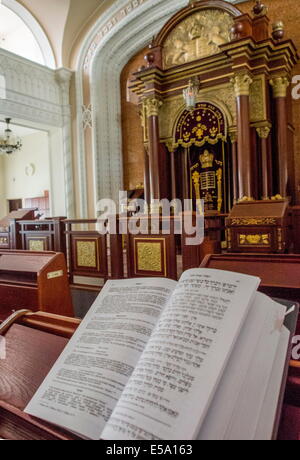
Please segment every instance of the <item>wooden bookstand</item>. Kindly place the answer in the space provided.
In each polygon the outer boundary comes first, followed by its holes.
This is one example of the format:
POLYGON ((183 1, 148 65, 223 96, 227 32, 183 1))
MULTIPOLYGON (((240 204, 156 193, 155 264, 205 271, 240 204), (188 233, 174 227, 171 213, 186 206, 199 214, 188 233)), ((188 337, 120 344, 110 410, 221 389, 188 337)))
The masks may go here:
POLYGON ((283 253, 289 248, 288 217, 288 209, 289 201, 283 200, 250 201, 240 202, 234 206, 226 222, 228 248, 231 252, 248 253, 283 253))
POLYGON ((16 221, 27 220, 34 220, 35 214, 36 209, 19 209, 21 210, 11 212, 8 216, 0 220, 0 249, 10 249, 17 246, 18 235, 16 235, 15 226, 16 221))
POLYGON ((38 420, 22 412, 40 385, 61 353, 80 323, 80 320, 43 313, 36 313, 27 315, 11 326, 5 335, 6 341, 6 351, 7 355, 5 360, 0 360, 0 438, 15 440, 65 440, 76 439, 76 436, 38 420))
MULTIPOLYGON (((22 317, 5 332, 7 356, 5 360, 0 360, 0 438, 15 440, 75 440, 78 438, 73 434, 30 416, 23 412, 25 408, 35 393, 80 324, 80 320, 44 313, 33 313, 22 317)), ((274 425, 274 440, 277 436, 278 426, 280 421, 282 405, 286 382, 289 356, 287 358, 286 370, 283 376, 281 396, 279 401, 277 415, 274 425)), ((294 328, 295 319, 291 318, 292 325, 287 325, 290 329, 294 328)))
POLYGON ((26 308, 35 311, 41 311, 69 316, 74 316, 65 260, 64 255, 59 253, 49 252, 9 251, 0 251, 0 319, 6 318, 12 311, 26 308))

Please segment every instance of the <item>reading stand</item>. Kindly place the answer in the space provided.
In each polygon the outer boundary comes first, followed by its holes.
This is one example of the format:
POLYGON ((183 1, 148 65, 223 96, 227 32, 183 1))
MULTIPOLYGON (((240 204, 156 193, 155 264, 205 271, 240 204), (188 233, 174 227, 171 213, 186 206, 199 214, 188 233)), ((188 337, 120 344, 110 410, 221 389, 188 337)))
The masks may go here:
MULTIPOLYGON (((41 384, 80 323, 80 320, 44 313, 35 313, 22 317, 5 332, 7 355, 7 359, 0 361, 0 372, 2 384, 0 390, 0 438, 15 440, 74 440, 78 439, 75 435, 25 414, 23 410, 41 384), (18 373, 14 372, 18 368, 18 373)), ((282 388, 278 406, 277 415, 274 425, 274 439, 276 439, 280 421, 286 383, 290 353, 289 349, 286 361, 286 367, 282 380, 282 388)), ((286 319, 286 325, 294 336, 298 311, 286 319)))

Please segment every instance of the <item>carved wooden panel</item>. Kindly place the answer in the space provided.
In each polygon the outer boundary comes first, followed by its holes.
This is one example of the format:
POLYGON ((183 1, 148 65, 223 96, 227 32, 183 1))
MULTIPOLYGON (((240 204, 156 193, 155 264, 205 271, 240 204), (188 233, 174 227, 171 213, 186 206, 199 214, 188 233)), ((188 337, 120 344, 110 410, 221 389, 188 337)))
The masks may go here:
POLYGON ((230 31, 233 24, 233 17, 227 12, 216 9, 207 9, 191 15, 182 21, 174 28, 165 41, 163 53, 163 62, 166 69, 219 53, 221 45, 227 43, 231 40, 230 31))
POLYGON ((27 249, 31 251, 35 251, 37 252, 44 251, 48 250, 47 243, 47 238, 28 238, 27 241, 27 249))
POLYGON ((108 274, 107 261, 107 248, 105 236, 93 233, 84 235, 76 234, 77 233, 71 235, 71 248, 70 255, 71 261, 70 265, 72 274, 75 275, 102 277, 106 278, 108 274))
POLYGON ((130 235, 127 240, 128 272, 128 277, 165 277, 175 279, 177 278, 176 247, 174 235, 142 235, 138 236, 130 235))

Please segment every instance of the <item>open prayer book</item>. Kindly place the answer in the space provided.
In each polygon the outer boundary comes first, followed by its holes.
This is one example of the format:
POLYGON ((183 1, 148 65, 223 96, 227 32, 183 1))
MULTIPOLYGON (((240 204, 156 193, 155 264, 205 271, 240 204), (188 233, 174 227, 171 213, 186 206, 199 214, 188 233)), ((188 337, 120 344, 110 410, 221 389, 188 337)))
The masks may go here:
POLYGON ((287 308, 256 291, 260 282, 259 278, 223 271, 208 269, 193 269, 185 272, 178 282, 159 278, 133 279, 107 282, 94 304, 60 357, 25 410, 26 413, 60 426, 84 438, 96 440, 140 440, 245 439, 271 439, 275 420, 290 338, 290 333, 283 324, 287 308))

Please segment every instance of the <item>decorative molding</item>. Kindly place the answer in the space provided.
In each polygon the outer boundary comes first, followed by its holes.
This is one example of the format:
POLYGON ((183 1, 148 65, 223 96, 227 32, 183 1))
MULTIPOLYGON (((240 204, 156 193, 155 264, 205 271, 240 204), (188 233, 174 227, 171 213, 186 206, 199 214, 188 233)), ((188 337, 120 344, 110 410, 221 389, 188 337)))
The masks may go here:
MULTIPOLYGON (((175 4, 165 1, 153 0, 147 1, 124 19, 124 21, 116 26, 113 33, 107 35, 103 40, 100 47, 95 54, 91 67, 90 85, 91 89, 91 100, 93 107, 93 147, 94 169, 95 199, 95 208, 99 199, 109 197, 118 201, 119 192, 123 186, 122 134, 120 120, 121 115, 120 90, 120 76, 123 69, 131 57, 151 42, 152 38, 162 27, 172 14, 186 4, 181 0, 175 4)), ((85 157, 84 132, 81 126, 79 130, 79 146, 84 148, 79 153, 79 161, 85 165, 85 157)), ((86 170, 80 174, 84 175, 81 189, 85 189, 85 200, 87 195, 86 190, 86 170)), ((83 74, 79 73, 80 85, 79 93, 83 98, 83 74)), ((81 206, 83 215, 87 215, 87 202, 82 201, 81 206)), ((82 105, 84 99, 80 99, 82 105)))
POLYGON ((92 129, 93 125, 92 118, 92 107, 90 103, 88 106, 82 106, 82 119, 83 129, 84 131, 88 128, 92 129))
POLYGON ((65 189, 65 193, 67 214, 69 218, 75 218, 75 210, 73 174, 72 144, 72 130, 71 119, 70 96, 70 85, 73 72, 65 68, 56 69, 55 76, 61 90, 61 108, 62 112, 63 144, 64 168, 65 189))
POLYGON ((245 96, 249 96, 250 94, 250 87, 253 82, 253 80, 249 73, 250 72, 244 71, 238 73, 231 79, 231 83, 233 84, 235 95, 236 97, 245 96))
POLYGON ((61 89, 59 84, 56 79, 56 75, 55 71, 21 57, 0 48, 0 74, 5 78, 6 86, 6 98, 1 100, 1 105, 5 109, 5 113, 14 117, 46 124, 52 126, 60 127, 63 123, 61 109, 61 89))
POLYGON ((276 98, 285 98, 287 95, 287 89, 290 85, 290 79, 284 76, 277 76, 279 77, 275 77, 270 80, 270 84, 273 90, 273 97, 276 98))
POLYGON ((230 221, 230 226, 258 226, 271 225, 275 225, 278 223, 277 222, 276 218, 270 218, 266 217, 258 218, 244 217, 246 218, 232 218, 230 221))

